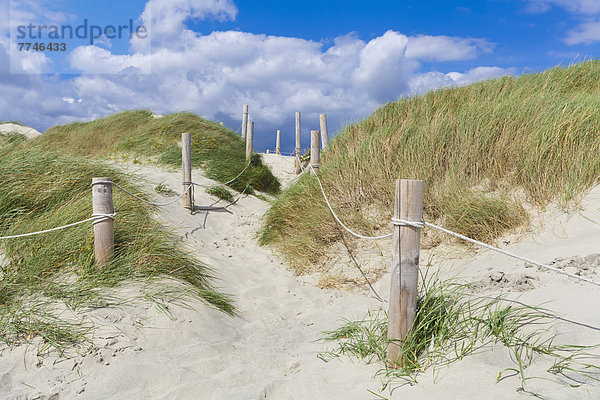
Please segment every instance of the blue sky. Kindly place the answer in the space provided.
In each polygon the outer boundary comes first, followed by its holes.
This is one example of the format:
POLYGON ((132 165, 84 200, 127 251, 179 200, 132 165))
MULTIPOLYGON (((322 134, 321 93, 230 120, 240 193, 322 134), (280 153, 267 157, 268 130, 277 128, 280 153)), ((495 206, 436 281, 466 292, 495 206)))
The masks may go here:
MULTIPOLYGON (((519 65, 532 69, 544 69, 551 65, 567 62, 578 56, 593 55, 600 51, 600 44, 585 46, 570 46, 563 41, 568 31, 582 20, 588 19, 586 14, 572 13, 559 6, 538 9, 531 7, 537 3, 515 0, 467 1, 337 1, 323 2, 315 0, 292 2, 270 0, 266 1, 240 1, 236 3, 240 11, 236 21, 219 22, 206 21, 189 25, 194 29, 205 33, 221 29, 229 29, 268 34, 299 37, 329 43, 337 36, 355 32, 364 40, 373 39, 391 29, 407 35, 439 35, 484 38, 496 45, 493 53, 480 57, 478 61, 505 67, 519 65)), ((455 68, 468 68, 475 65, 471 61, 442 65, 431 64, 430 68, 440 68, 449 71, 455 68)))
POLYGON ((0 13, 11 16, 0 23, 0 120, 17 120, 43 130, 53 125, 97 118, 122 110, 148 108, 158 113, 190 111, 238 129, 242 105, 249 103, 259 150, 273 146, 275 129, 283 129, 283 146, 290 151, 293 145, 293 112, 303 112, 303 140, 306 145, 309 129, 318 129, 318 113, 327 113, 332 131, 368 115, 381 104, 441 87, 455 86, 506 75, 518 75, 596 57, 600 50, 600 0, 384 1, 331 1, 169 0, 96 1, 56 0, 0 0, 0 13), (85 40, 65 40, 66 52, 17 52, 16 27, 20 24, 79 26, 84 20, 101 27, 128 23, 130 19, 150 30, 148 39, 99 39, 92 45, 85 40))

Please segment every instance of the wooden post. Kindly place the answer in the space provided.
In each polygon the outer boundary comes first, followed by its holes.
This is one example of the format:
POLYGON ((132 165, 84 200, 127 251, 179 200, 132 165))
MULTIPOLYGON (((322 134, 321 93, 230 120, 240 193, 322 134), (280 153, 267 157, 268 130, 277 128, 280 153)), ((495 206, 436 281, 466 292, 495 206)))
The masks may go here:
POLYGON ((301 155, 301 146, 300 141, 301 131, 301 127, 300 123, 301 121, 301 117, 300 112, 296 112, 295 114, 296 120, 296 142, 295 153, 296 157, 295 158, 295 162, 296 174, 300 174, 302 170, 301 169, 301 163, 300 159, 301 155))
MULTIPOLYGON (((420 228, 393 225, 393 241, 391 271, 391 284, 388 323, 388 339, 404 340, 412 326, 416 315, 417 288, 420 248, 420 228)), ((395 195, 394 218, 399 218, 411 222, 422 222, 423 180, 396 180, 395 195)), ((400 342, 389 342, 387 349, 387 362, 389 367, 397 367, 403 365, 401 346, 400 342)))
POLYGON ((277 130, 276 143, 276 154, 278 155, 282 153, 280 153, 281 143, 281 130, 277 130))
POLYGON ((254 122, 249 121, 248 124, 247 134, 246 141, 246 160, 249 160, 252 152, 253 142, 254 122))
POLYGON ((182 133, 182 160, 183 182, 183 190, 186 191, 183 200, 184 207, 188 209, 193 210, 193 189, 191 183, 192 179, 191 170, 191 133, 182 133))
MULTIPOLYGON (((114 221, 108 218, 99 222, 95 222, 93 226, 94 232, 94 250, 96 265, 101 268, 113 260, 114 254, 114 221)), ((92 178, 92 190, 93 214, 113 214, 114 212, 112 193, 112 178, 106 177, 92 178)))
POLYGON ((311 147, 310 162, 312 167, 311 170, 311 175, 317 175, 320 165, 320 132, 317 130, 311 130, 311 147))
POLYGON ((328 143, 327 119, 326 114, 320 114, 320 128, 321 140, 322 148, 324 149, 327 147, 328 143))
POLYGON ((242 138, 246 138, 247 133, 248 119, 249 106, 244 104, 243 109, 242 124, 242 128, 241 132, 242 138))

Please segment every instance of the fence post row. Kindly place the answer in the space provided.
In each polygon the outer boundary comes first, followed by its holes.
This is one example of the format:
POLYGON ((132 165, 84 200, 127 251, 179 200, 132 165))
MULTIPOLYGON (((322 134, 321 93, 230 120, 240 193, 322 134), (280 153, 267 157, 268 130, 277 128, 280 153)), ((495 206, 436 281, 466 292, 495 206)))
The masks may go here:
MULTIPOLYGON (((402 356, 401 341, 405 339, 414 322, 416 313, 418 273, 420 249, 420 228, 394 225, 393 230, 393 241, 391 271, 391 284, 388 321, 388 329, 387 336, 390 341, 387 348, 387 362, 390 367, 402 366, 402 356)), ((409 221, 422 221, 423 180, 405 180, 396 180, 395 195, 394 218, 409 221)))
MULTIPOLYGON (((106 218, 102 220, 95 221, 93 226, 94 232, 94 255, 97 266, 101 268, 113 260, 114 256, 114 221, 110 218, 106 218)), ((92 178, 92 193, 93 215, 109 215, 114 213, 112 191, 112 178, 106 177, 92 178)))
POLYGON ((276 147, 275 151, 278 156, 280 154, 281 144, 281 130, 277 130, 276 143, 276 147))
POLYGON ((300 112, 296 112, 295 114, 296 122, 296 128, 295 137, 296 141, 295 148, 295 162, 296 174, 300 174, 302 170, 301 169, 301 163, 300 159, 301 155, 301 148, 300 139, 301 127, 300 125, 301 121, 301 117, 300 112))
POLYGON ((183 199, 183 203, 185 208, 192 210, 193 208, 193 193, 191 169, 191 133, 182 133, 182 160, 183 182, 183 189, 185 192, 183 199))
POLYGON ((246 138, 247 130, 248 119, 249 107, 248 105, 244 105, 243 107, 242 124, 241 134, 244 139, 246 138))
POLYGON ((247 134, 246 139, 246 160, 249 160, 252 152, 253 144, 254 123, 249 121, 248 124, 247 134))
POLYGON ((311 175, 317 175, 320 165, 320 131, 316 130, 311 130, 311 151, 310 155, 311 171, 311 175))
POLYGON ((327 148, 328 142, 328 137, 327 122, 327 118, 326 114, 320 114, 320 124, 321 144, 323 149, 327 148))

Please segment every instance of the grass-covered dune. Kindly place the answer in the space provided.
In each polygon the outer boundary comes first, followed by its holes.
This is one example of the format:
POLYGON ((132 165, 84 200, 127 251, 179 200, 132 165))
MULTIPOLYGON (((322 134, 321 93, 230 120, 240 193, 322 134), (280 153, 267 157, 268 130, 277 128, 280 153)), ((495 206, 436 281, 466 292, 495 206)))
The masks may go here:
MULTIPOLYGON (((203 300, 208 304, 231 314, 234 310, 229 297, 212 288, 210 271, 192 256, 181 248, 174 236, 167 232, 151 217, 152 209, 115 189, 114 202, 117 213, 115 221, 115 260, 99 270, 94 263, 93 236, 92 223, 87 223, 63 230, 32 237, 0 240, 0 249, 6 259, 0 270, 0 342, 12 344, 38 336, 44 338, 45 348, 57 348, 83 340, 84 327, 65 320, 53 310, 69 308, 76 311, 89 306, 94 307, 107 305, 106 290, 126 280, 138 279, 147 282, 151 278, 169 277, 184 283, 184 292, 203 300)), ((16 140, 16 136, 5 136, 0 146, 0 236, 8 236, 61 226, 89 218, 92 214, 92 207, 90 183, 93 177, 110 176, 121 185, 135 192, 141 192, 133 185, 130 177, 97 161, 45 151, 29 146, 30 141, 16 140)))
MULTIPOLYGON (((101 158, 124 155, 140 158, 149 158, 165 165, 181 166, 181 149, 178 144, 181 140, 181 133, 186 132, 192 133, 192 162, 194 166, 204 168, 207 176, 221 182, 226 182, 238 175, 246 167, 245 152, 245 143, 239 135, 216 123, 208 121, 190 113, 180 113, 168 115, 155 119, 150 111, 127 111, 104 118, 85 123, 77 122, 62 126, 53 127, 34 140, 33 144, 47 150, 55 150, 59 145, 62 152, 71 155, 101 158)), ((254 189, 272 194, 278 194, 280 184, 263 163, 259 155, 254 154, 252 158, 252 166, 238 179, 229 186, 241 192, 249 185, 254 189)))
MULTIPOLYGON (((332 205, 347 225, 366 234, 389 231, 393 205, 394 180, 398 178, 425 180, 424 209, 426 219, 477 239, 491 241, 510 230, 528 223, 524 204, 542 207, 552 201, 567 205, 588 188, 597 183, 600 175, 600 62, 592 61, 565 68, 555 68, 542 73, 492 80, 460 88, 444 89, 383 106, 363 121, 347 127, 335 138, 322 156, 320 175, 332 205)), ((263 244, 272 244, 279 248, 301 273, 303 265, 317 260, 326 253, 328 245, 340 239, 341 233, 326 207, 315 178, 306 175, 281 195, 268 213, 260 239, 263 244)), ((425 241, 435 245, 431 234, 425 241)))

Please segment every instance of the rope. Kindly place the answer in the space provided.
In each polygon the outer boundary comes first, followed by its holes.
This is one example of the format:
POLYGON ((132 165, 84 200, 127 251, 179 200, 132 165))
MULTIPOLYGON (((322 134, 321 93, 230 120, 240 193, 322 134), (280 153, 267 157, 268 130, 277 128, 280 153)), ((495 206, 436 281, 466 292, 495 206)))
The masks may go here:
MULTIPOLYGON (((378 240, 390 237, 394 234, 392 233, 380 236, 366 236, 356 233, 346 226, 338 217, 334 211, 324 191, 321 181, 318 176, 319 175, 314 175, 317 179, 319 185, 323 196, 328 207, 332 215, 337 222, 348 232, 354 236, 362 239, 371 240, 378 240)), ((310 168, 312 169, 312 165, 310 168)))
MULTIPOLYGON (((568 276, 575 279, 582 280, 595 285, 600 286, 600 282, 565 271, 559 269, 533 260, 490 245, 470 238, 428 222, 422 222, 423 225, 440 231, 463 240, 480 246, 497 252, 546 269, 568 276)), ((409 223, 406 221, 402 221, 403 223, 410 224, 419 224, 417 223, 409 223)))
POLYGON ((237 179, 248 169, 251 164, 250 160, 248 163, 242 171, 234 178, 224 183, 212 185, 204 185, 191 182, 192 185, 198 186, 206 188, 211 188, 216 187, 225 186, 231 183, 237 179))
MULTIPOLYGON (((428 222, 420 221, 408 221, 397 218, 392 218, 392 224, 396 226, 408 226, 419 229, 425 227, 429 227, 466 241, 497 252, 539 267, 565 275, 575 279, 584 281, 595 285, 600 286, 600 282, 559 269, 513 253, 470 238, 428 222)), ((377 240, 391 237, 394 233, 390 233, 386 235, 370 237, 358 234, 354 232, 345 225, 342 222, 334 212, 324 191, 320 178, 315 174, 323 196, 328 207, 335 220, 347 231, 356 237, 369 240, 377 240)))
POLYGON ((189 185, 183 192, 183 193, 173 200, 166 203, 156 203, 148 201, 139 196, 132 193, 126 189, 114 182, 110 181, 96 181, 90 185, 93 186, 99 184, 110 184, 116 187, 125 193, 149 205, 158 207, 162 207, 170 205, 176 202, 184 196, 188 192, 193 189, 194 186, 198 186, 206 188, 210 188, 228 185, 240 177, 248 168, 251 164, 251 160, 240 173, 234 178, 227 182, 221 184, 211 185, 204 185, 191 182, 184 181, 183 184, 185 185, 189 185))
POLYGON ((224 208, 226 209, 231 206, 237 204, 237 203, 244 195, 250 186, 251 185, 246 185, 245 189, 241 192, 237 199, 236 199, 226 206, 224 208))
POLYGON ((101 222, 105 221, 109 219, 114 220, 116 213, 108 214, 102 214, 96 213, 90 218, 80 221, 59 227, 49 229, 41 231, 23 234, 1 237, 0 236, 0 240, 26 237, 48 233, 64 229, 82 224, 88 222, 93 221, 94 225, 101 222))
POLYGON ((369 287, 373 293, 377 300, 383 303, 388 303, 388 301, 382 298, 377 292, 372 285, 370 281, 351 251, 347 243, 343 233, 341 230, 341 235, 344 245, 346 248, 349 256, 363 277, 369 287))
POLYGON ((130 192, 121 186, 116 183, 109 181, 99 181, 92 184, 92 186, 96 184, 112 184, 125 193, 145 203, 153 206, 162 207, 170 205, 174 203, 180 199, 192 188, 191 184, 182 194, 173 200, 169 202, 165 203, 154 203, 146 200, 130 192))
POLYGON ((420 229, 424 227, 425 223, 423 222, 410 222, 402 219, 392 218, 392 225, 399 226, 408 226, 420 229))
POLYGON ((307 169, 306 168, 303 164, 303 163, 300 158, 300 157, 296 152, 296 159, 300 167, 302 172, 303 172, 307 169))

